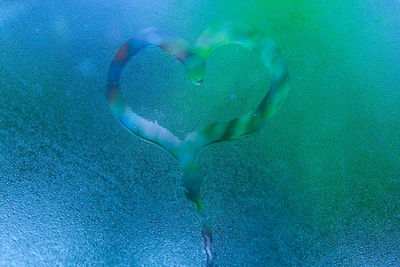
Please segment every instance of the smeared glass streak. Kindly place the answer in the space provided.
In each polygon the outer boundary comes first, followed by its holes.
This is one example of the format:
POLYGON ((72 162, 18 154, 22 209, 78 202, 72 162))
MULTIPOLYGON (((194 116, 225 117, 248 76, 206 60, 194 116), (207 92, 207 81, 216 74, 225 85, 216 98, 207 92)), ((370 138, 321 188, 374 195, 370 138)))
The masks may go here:
POLYGON ((228 23, 214 25, 205 31, 198 39, 194 46, 189 46, 186 41, 164 30, 157 28, 148 28, 140 32, 132 39, 122 45, 114 57, 109 69, 108 82, 106 93, 110 108, 118 121, 130 132, 147 141, 158 145, 171 154, 177 161, 183 173, 183 182, 186 198, 194 204, 196 218, 201 226, 208 266, 214 265, 213 241, 211 229, 200 194, 202 180, 197 158, 198 153, 203 147, 216 142, 231 140, 253 133, 262 127, 267 119, 271 117, 279 108, 283 102, 288 92, 288 82, 289 76, 286 62, 274 42, 259 31, 246 26, 228 23), (147 120, 134 113, 126 103, 120 90, 120 83, 121 72, 132 56, 147 46, 156 45, 176 58, 183 64, 191 81, 195 84, 200 84, 204 79, 206 67, 206 62, 213 49, 221 45, 231 43, 237 44, 257 53, 264 65, 270 72, 272 81, 266 94, 256 109, 242 116, 227 122, 216 122, 200 128, 188 134, 184 140, 180 140, 167 129, 153 122, 147 120))

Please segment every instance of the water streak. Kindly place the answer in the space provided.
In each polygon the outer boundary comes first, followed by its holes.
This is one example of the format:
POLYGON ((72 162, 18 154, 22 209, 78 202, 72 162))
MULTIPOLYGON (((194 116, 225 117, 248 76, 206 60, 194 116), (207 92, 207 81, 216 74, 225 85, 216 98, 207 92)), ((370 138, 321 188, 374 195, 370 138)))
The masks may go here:
POLYGON ((202 235, 204 239, 204 247, 207 257, 207 266, 214 266, 213 242, 211 229, 200 194, 202 179, 198 162, 198 152, 206 146, 217 142, 231 140, 250 134, 260 129, 271 116, 279 109, 289 90, 288 83, 289 78, 287 64, 275 43, 262 32, 247 26, 230 23, 221 23, 208 28, 197 40, 196 44, 192 46, 182 39, 160 28, 148 28, 141 31, 120 47, 113 59, 109 69, 106 96, 108 100, 109 106, 117 120, 131 133, 147 141, 159 146, 171 154, 177 161, 183 173, 183 182, 186 198, 194 204, 196 217, 202 229, 202 235), (200 128, 188 134, 184 140, 179 139, 167 129, 136 114, 126 103, 120 88, 120 79, 122 70, 132 57, 145 47, 152 45, 157 46, 173 56, 183 64, 190 79, 193 83, 199 85, 204 80, 207 60, 212 51, 218 46, 231 43, 240 45, 257 54, 270 72, 272 81, 266 94, 256 109, 242 116, 226 122, 215 122, 200 128))

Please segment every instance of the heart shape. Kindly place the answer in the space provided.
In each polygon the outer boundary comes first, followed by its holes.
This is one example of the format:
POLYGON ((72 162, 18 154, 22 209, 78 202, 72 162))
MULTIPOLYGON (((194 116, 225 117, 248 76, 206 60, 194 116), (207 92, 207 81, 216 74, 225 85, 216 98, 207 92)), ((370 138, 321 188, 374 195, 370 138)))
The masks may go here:
POLYGON ((257 130, 263 125, 264 121, 273 115, 283 101, 288 91, 287 82, 288 78, 287 65, 273 41, 258 31, 232 24, 227 23, 217 25, 205 31, 198 39, 195 46, 191 47, 183 40, 164 30, 157 28, 149 28, 140 32, 133 38, 121 46, 114 58, 109 69, 107 95, 110 107, 118 121, 130 132, 146 140, 159 145, 169 152, 178 160, 181 149, 178 149, 185 143, 189 143, 198 150, 205 146, 215 142, 234 139, 251 133, 257 130), (126 103, 121 93, 119 82, 122 70, 130 58, 146 46, 155 45, 166 51, 183 63, 190 79, 196 84, 201 84, 204 78, 206 68, 205 63, 212 50, 217 46, 228 43, 237 43, 257 53, 266 67, 270 70, 272 80, 269 91, 258 106, 256 110, 230 121, 221 123, 212 123, 189 134, 184 140, 180 140, 168 130, 157 124, 141 117, 134 113, 126 103))
POLYGON ((202 227, 208 266, 213 264, 212 240, 210 227, 205 215, 204 208, 199 192, 202 180, 197 162, 197 156, 199 151, 206 146, 213 143, 235 139, 253 133, 262 127, 267 119, 271 117, 278 110, 285 98, 289 90, 288 83, 289 76, 286 62, 274 42, 268 38, 260 31, 241 25, 230 23, 221 23, 209 28, 198 38, 195 46, 190 46, 187 42, 164 30, 157 28, 148 28, 141 31, 121 46, 111 62, 108 74, 108 85, 106 91, 109 106, 117 120, 130 132, 145 140, 160 146, 172 155, 178 162, 180 167, 184 174, 183 183, 186 190, 186 197, 194 203, 198 220, 202 227), (215 122, 199 128, 188 134, 184 140, 179 139, 167 129, 136 114, 126 103, 120 88, 120 78, 123 69, 132 57, 145 47, 152 45, 159 47, 179 60, 183 65, 191 81, 196 84, 200 84, 204 80, 207 60, 213 49, 221 45, 230 43, 239 44, 258 55, 266 68, 270 70, 271 83, 268 91, 255 110, 244 115, 226 122, 215 122))

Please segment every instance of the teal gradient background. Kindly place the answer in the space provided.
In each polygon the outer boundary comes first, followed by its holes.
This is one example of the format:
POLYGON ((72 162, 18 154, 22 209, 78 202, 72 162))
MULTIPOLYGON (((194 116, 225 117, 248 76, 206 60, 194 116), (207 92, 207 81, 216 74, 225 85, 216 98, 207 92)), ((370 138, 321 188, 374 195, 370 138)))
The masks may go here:
MULTIPOLYGON (((280 110, 261 131, 244 139, 213 145, 201 152, 200 159, 204 180, 202 193, 213 227, 218 266, 349 265, 399 265, 400 251, 400 66, 400 2, 395 0, 379 1, 307 1, 189 1, 185 0, 147 1, 120 0, 116 1, 0 1, 0 265, 46 265, 201 266, 205 261, 201 236, 189 203, 184 198, 179 168, 168 154, 127 133, 115 120, 108 108, 104 94, 108 66, 118 47, 140 29, 155 26, 167 29, 193 43, 206 27, 218 21, 236 21, 249 24, 264 31, 278 44, 289 63, 291 92, 280 110)), ((226 46, 215 51, 209 60, 206 79, 200 88, 191 84, 179 62, 157 49, 150 48, 138 55, 123 73, 123 90, 132 108, 140 115, 158 122, 181 137, 198 126, 235 117, 256 106, 269 84, 268 74, 257 57, 241 48, 226 46)))

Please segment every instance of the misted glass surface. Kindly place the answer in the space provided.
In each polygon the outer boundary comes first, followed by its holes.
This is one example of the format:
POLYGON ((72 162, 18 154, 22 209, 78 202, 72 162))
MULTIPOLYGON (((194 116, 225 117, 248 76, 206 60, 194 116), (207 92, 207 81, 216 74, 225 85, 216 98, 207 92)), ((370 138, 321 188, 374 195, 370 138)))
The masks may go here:
MULTIPOLYGON (((123 44, 144 29, 151 27, 161 28, 185 40, 192 46, 209 26, 227 22, 250 26, 273 40, 287 63, 289 92, 279 110, 256 132, 244 138, 212 144, 199 152, 198 159, 202 181, 200 192, 212 231, 214 263, 218 266, 251 266, 400 265, 400 4, 399 0, 329 1, 294 0, 204 1, 172 0, 76 0, 66 1, 0 0, 0 266, 104 265, 109 266, 205 266, 207 262, 201 225, 197 222, 194 206, 185 196, 182 166, 167 152, 125 130, 113 115, 106 98, 110 63, 123 44)), ((237 44, 228 44, 213 49, 208 57, 204 80, 199 86, 192 82, 181 62, 161 49, 153 46, 141 50, 127 64, 121 76, 121 86, 126 101, 135 113, 166 128, 180 139, 184 139, 187 133, 213 122, 229 121, 257 108, 275 78, 257 53, 237 44)))

